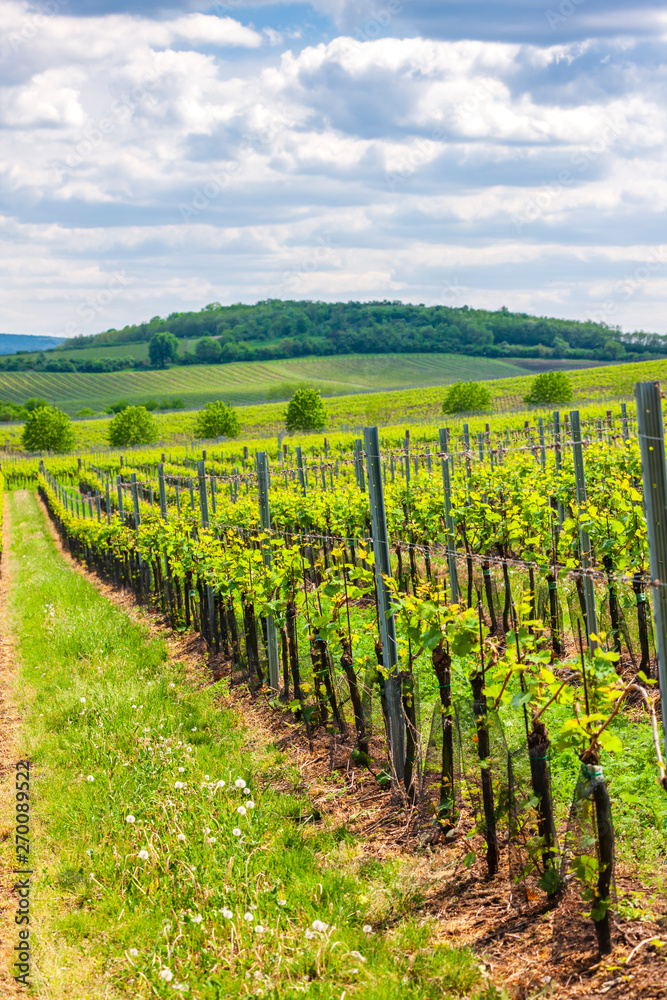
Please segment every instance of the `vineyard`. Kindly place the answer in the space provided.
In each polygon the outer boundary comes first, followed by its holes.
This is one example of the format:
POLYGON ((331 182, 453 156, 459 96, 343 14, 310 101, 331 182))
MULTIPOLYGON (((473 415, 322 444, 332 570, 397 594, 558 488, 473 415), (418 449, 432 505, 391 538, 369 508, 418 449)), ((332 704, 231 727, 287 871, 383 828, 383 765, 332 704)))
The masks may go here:
MULTIPOLYGON (((667 609, 667 486, 662 409, 654 384, 638 388, 638 410, 625 404, 583 415, 577 410, 515 421, 455 423, 430 436, 365 428, 363 436, 333 435, 263 449, 233 442, 199 448, 159 449, 3 462, 6 490, 36 488, 65 547, 82 567, 159 615, 175 635, 199 636, 207 652, 208 681, 264 707, 275 733, 308 755, 329 758, 331 772, 363 774, 384 804, 383 823, 401 822, 403 840, 416 852, 445 852, 489 886, 499 885, 505 911, 529 921, 560 911, 577 924, 580 946, 603 957, 619 946, 619 919, 628 918, 637 878, 649 878, 658 900, 667 888, 667 780, 664 761, 667 708, 664 700, 667 609)), ((225 857, 243 831, 222 826, 225 857)), ((161 973, 154 963, 146 978, 159 993, 161 973)), ((180 962, 177 939, 169 961, 180 962)))

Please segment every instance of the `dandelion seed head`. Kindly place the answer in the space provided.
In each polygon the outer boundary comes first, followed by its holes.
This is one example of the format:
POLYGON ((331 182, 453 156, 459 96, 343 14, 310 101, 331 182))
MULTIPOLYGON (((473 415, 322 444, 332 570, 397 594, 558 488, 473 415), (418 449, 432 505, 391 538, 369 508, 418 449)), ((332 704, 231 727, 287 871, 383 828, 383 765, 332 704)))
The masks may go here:
POLYGON ((246 787, 246 782, 240 777, 236 779, 234 783, 236 787, 241 789, 246 787))
POLYGON ((251 912, 246 912, 244 915, 244 920, 247 922, 252 922, 254 918, 253 913, 251 912))
POLYGON ((160 973, 160 978, 166 982, 170 982, 173 978, 173 973, 167 968, 163 968, 160 973))
POLYGON ((185 786, 184 782, 178 781, 177 780, 173 786, 177 789, 181 789, 185 787, 185 786))
POLYGON ((81 703, 85 705, 86 699, 85 697, 81 697, 80 700, 81 703))
POLYGON ((326 932, 329 926, 328 924, 318 920, 313 921, 311 926, 314 931, 322 933, 326 932))
POLYGON ((363 932, 368 935, 372 934, 373 930, 372 926, 369 924, 365 924, 363 927, 363 932))
POLYGON ((177 835, 177 840, 181 841, 185 841, 186 839, 186 835, 182 832, 177 835))
POLYGON ((247 787, 244 787, 243 790, 243 794, 245 795, 249 795, 251 794, 251 790, 247 787))
POLYGON ((134 815, 130 814, 129 813, 126 817, 126 822, 130 824, 134 824, 136 820, 135 819, 134 815))
POLYGON ((305 937, 307 940, 311 940, 315 937, 315 933, 308 928, 305 931, 305 937))
POLYGON ((88 775, 86 780, 89 782, 93 782, 95 780, 93 775, 88 775))
POLYGON ((196 914, 191 918, 193 923, 199 924, 201 923, 203 918, 201 914, 196 914))
POLYGON ((234 836, 239 837, 241 836, 241 830, 238 828, 233 828, 232 833, 234 836))
POLYGON ((247 800, 246 803, 246 808, 251 810, 255 808, 255 804, 253 800, 247 800))
POLYGON ((204 780, 208 782, 210 780, 210 776, 207 774, 204 775, 204 780))
POLYGON ((222 913, 222 914, 225 919, 230 919, 234 916, 231 910, 227 908, 223 908, 222 913))
POLYGON ((264 927, 261 925, 256 925, 254 929, 256 933, 261 934, 265 933, 264 932, 264 927))
POLYGON ((149 856, 149 854, 147 850, 143 849, 138 852, 138 857, 142 860, 148 860, 149 856))
POLYGON ((245 816, 247 811, 245 807, 243 806, 239 806, 236 811, 238 812, 236 813, 242 816, 245 816))
POLYGON ((137 949, 133 947, 129 949, 129 955, 132 957, 136 957, 140 954, 139 953, 137 949))
POLYGON ((184 767, 180 766, 178 769, 179 773, 184 773, 185 769, 184 767))

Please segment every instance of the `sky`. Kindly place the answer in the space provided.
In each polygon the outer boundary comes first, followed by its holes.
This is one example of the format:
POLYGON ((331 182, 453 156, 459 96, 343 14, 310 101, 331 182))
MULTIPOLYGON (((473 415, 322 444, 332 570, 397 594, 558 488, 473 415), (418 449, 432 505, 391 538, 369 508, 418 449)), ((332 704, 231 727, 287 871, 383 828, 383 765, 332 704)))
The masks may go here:
POLYGON ((0 1, 0 331, 74 337, 207 305, 280 299, 383 300, 520 311, 538 315, 602 321, 615 328, 667 333, 667 144, 665 47, 667 11, 663 3, 615 0, 323 0, 298 3, 227 0, 219 3, 101 0, 0 1))

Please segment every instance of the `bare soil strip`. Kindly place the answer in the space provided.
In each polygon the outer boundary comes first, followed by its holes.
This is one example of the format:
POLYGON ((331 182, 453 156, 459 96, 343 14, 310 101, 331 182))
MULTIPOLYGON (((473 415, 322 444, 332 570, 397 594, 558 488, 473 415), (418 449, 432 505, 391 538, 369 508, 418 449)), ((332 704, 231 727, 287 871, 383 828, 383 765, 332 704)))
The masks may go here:
MULTIPOLYGON (((503 983, 515 1000, 535 1000, 539 997, 570 998, 574 1000, 667 998, 667 973, 666 948, 656 949, 650 940, 667 941, 667 900, 659 921, 614 920, 614 952, 600 963, 592 922, 583 916, 581 902, 573 892, 550 911, 538 902, 518 910, 512 906, 513 884, 508 875, 501 874, 488 883, 480 861, 468 870, 462 859, 476 845, 456 840, 449 846, 430 848, 423 821, 414 810, 397 808, 364 769, 355 769, 350 758, 351 745, 327 733, 315 735, 310 744, 300 727, 288 724, 285 713, 273 711, 265 700, 251 698, 244 686, 233 690, 230 699, 244 721, 248 749, 273 743, 285 751, 303 778, 300 790, 307 794, 313 806, 313 823, 321 816, 361 837, 367 858, 403 860, 409 867, 411 891, 421 894, 416 909, 439 920, 442 941, 475 947, 497 983, 503 983)), ((206 645, 198 635, 177 636, 161 613, 136 603, 133 596, 105 583, 76 561, 63 545, 46 509, 41 505, 54 540, 65 560, 113 603, 167 641, 170 657, 186 664, 190 681, 210 684, 221 672, 222 663, 212 663, 206 645)), ((653 891, 619 868, 615 876, 619 896, 626 890, 650 897, 653 891)))

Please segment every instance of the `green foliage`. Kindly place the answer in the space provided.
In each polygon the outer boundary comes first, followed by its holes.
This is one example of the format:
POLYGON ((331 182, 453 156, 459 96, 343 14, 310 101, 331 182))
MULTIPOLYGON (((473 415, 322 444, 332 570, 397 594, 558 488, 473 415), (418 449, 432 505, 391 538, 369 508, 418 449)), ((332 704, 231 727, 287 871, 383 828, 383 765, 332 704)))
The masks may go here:
POLYGON ((442 405, 443 412, 449 414, 473 412, 485 410, 491 408, 491 391, 485 384, 471 381, 467 382, 459 381, 449 387, 442 405))
POLYGON ((560 371, 542 372, 534 378, 529 391, 524 397, 524 402, 532 404, 566 403, 572 401, 574 395, 571 382, 566 372, 560 371))
POLYGON ((148 346, 149 358, 152 365, 164 369, 169 361, 175 361, 178 356, 178 341, 172 333, 166 331, 158 333, 151 337, 148 346))
POLYGON ((26 401, 24 405, 25 409, 29 412, 31 412, 38 408, 46 407, 49 405, 47 400, 41 397, 35 397, 29 397, 26 401))
POLYGON ((128 408, 129 403, 126 399, 122 399, 115 402, 108 404, 104 411, 105 413, 110 414, 114 414, 119 413, 128 408))
POLYGON ((151 413, 159 408, 159 404, 157 400, 151 398, 144 404, 146 409, 151 413))
POLYGON ((28 412, 27 408, 9 401, 6 402, 0 401, 0 422, 4 423, 22 421, 26 420, 28 416, 28 412))
POLYGON ((241 429, 240 419, 235 409, 221 401, 217 401, 208 404, 205 408, 198 413, 194 428, 194 436, 201 439, 212 439, 220 436, 237 437, 241 429))
POLYGON ((195 353, 198 359, 205 363, 215 363, 220 361, 222 352, 221 346, 219 342, 210 337, 205 337, 197 342, 195 349, 195 353))
POLYGON ((287 432, 321 430, 326 426, 327 420, 326 410, 318 389, 312 388, 302 388, 296 390, 289 403, 284 415, 287 432))
POLYGON ((76 417, 80 419, 83 418, 94 416, 96 415, 94 410, 88 407, 85 407, 80 410, 76 412, 76 417))
POLYGON ((155 419, 144 406, 132 406, 125 409, 115 415, 109 424, 108 435, 109 442, 113 447, 153 443, 158 439, 159 433, 158 425, 155 419))
POLYGON ((25 449, 29 451, 50 451, 61 452, 69 450, 74 447, 75 437, 69 417, 61 411, 47 406, 43 406, 32 410, 23 429, 22 442, 25 449))

